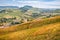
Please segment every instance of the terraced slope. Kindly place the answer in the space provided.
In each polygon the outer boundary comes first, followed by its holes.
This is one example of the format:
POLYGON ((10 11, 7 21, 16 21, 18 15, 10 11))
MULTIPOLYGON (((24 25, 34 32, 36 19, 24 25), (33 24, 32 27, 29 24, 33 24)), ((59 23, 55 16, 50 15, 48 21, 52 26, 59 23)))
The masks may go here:
POLYGON ((1 29, 0 28, 0 33, 1 37, 0 35, 0 40, 60 40, 60 16, 55 16, 57 17, 50 18, 39 20, 35 20, 31 22, 25 23, 20 25, 16 25, 12 27, 1 29))

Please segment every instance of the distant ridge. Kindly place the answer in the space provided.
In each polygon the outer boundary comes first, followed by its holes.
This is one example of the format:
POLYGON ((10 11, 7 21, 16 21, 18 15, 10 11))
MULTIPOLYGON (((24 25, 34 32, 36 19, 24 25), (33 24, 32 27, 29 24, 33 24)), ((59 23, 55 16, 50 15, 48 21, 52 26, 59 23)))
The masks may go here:
POLYGON ((20 8, 17 6, 0 6, 0 8, 20 8))

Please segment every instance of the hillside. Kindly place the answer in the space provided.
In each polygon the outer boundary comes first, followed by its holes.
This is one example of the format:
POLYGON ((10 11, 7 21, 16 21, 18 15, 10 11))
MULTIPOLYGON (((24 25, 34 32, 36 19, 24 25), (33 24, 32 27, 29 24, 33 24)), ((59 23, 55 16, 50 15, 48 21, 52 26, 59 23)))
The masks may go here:
POLYGON ((34 20, 30 22, 16 25, 6 28, 1 29, 0 27, 0 33, 1 37, 0 35, 0 40, 60 40, 60 16, 57 16, 53 17, 44 19, 34 20))
MULTIPOLYGON (((11 26, 13 25, 25 23, 36 19, 38 18, 42 19, 49 18, 55 16, 60 16, 60 9, 50 9, 40 8, 36 8, 31 6, 25 5, 25 6, 18 8, 15 6, 2 6, 2 8, 0 10, 0 28, 11 26)), ((1 7, 1 6, 0 5, 0 7, 1 7)))

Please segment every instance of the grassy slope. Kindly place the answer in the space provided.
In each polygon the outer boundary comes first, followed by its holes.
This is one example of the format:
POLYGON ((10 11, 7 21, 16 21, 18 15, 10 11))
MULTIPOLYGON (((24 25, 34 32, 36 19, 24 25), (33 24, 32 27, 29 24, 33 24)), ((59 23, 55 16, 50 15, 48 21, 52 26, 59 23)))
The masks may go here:
POLYGON ((21 14, 22 15, 24 14, 18 9, 4 9, 7 11, 4 13, 0 13, 0 18, 4 18, 5 16, 5 18, 9 16, 14 17, 20 18, 21 14), (8 12, 11 11, 13 12, 8 12), (6 12, 7 12, 7 13, 6 14, 6 12))
POLYGON ((1 35, 0 38, 0 40, 60 40, 60 16, 57 16, 57 17, 46 19, 36 21, 38 20, 36 20, 32 22, 25 23, 20 25, 16 25, 15 27, 11 27, 2 29, 0 29, 0 34, 4 33, 6 35, 1 35), (20 27, 19 28, 19 26, 20 26, 20 27), (30 28, 30 29, 29 30, 29 28, 30 28), (23 29, 24 29, 24 30, 23 31, 23 29), (14 32, 13 33, 13 31, 14 31, 14 32), (9 34, 8 35, 8 33, 9 33, 9 34))
POLYGON ((20 31, 19 31, 12 33, 7 34, 0 37, 0 40, 60 40, 60 23, 55 23, 53 24, 45 25, 41 27, 33 28, 20 31))
POLYGON ((33 28, 38 27, 40 27, 44 25, 50 24, 58 22, 60 22, 60 16, 56 16, 58 17, 49 18, 40 20, 38 19, 39 20, 35 20, 31 22, 20 24, 16 25, 6 28, 1 29, 0 27, 0 35, 1 35, 13 32, 23 30, 31 28, 35 27, 33 28))

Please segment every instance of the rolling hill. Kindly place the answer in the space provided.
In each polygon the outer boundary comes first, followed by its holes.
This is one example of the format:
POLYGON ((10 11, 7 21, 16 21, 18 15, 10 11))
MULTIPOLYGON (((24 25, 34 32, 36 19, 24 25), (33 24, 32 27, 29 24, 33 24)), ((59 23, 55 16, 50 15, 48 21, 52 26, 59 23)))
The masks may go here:
POLYGON ((16 6, 0 6, 0 9, 2 9, 6 8, 4 9, 9 8, 14 8, 12 9, 16 8, 20 8, 16 6))
MULTIPOLYGON (((47 9, 37 8, 30 6, 27 5, 19 8, 18 8, 15 6, 2 6, 4 7, 0 9, 0 25, 3 24, 1 25, 6 26, 2 23, 9 23, 7 24, 8 26, 11 25, 20 24, 26 22, 34 20, 38 18, 43 19, 44 18, 48 18, 54 16, 60 15, 59 11, 60 13, 60 9, 47 9), (6 9, 3 9, 4 8, 6 9), (15 19, 14 20, 14 18, 15 18, 15 19)), ((0 5, 0 7, 1 7, 1 6, 0 5)))
POLYGON ((39 18, 38 19, 37 20, 34 20, 27 23, 22 23, 22 24, 15 25, 7 28, 4 28, 2 29, 0 28, 0 40, 60 40, 60 16, 55 16, 56 17, 46 18, 46 19, 39 19, 39 18), (39 19, 39 20, 38 19, 39 19))
MULTIPOLYGON (((0 28, 0 40, 60 40, 60 9, 47 9, 35 8, 31 6, 26 5, 26 6, 19 8, 15 6, 6 6, 1 8, 0 11, 0 27, 4 26, 2 27, 4 28, 0 28), (3 9, 4 8, 6 9, 3 9), (3 25, 2 26, 2 24, 3 24, 3 25)), ((0 5, 0 7, 1 7, 1 6, 0 5)))

